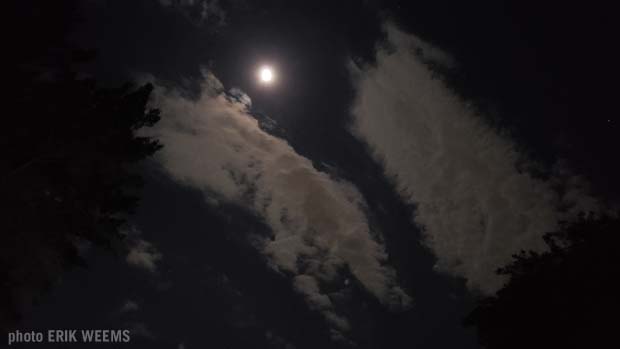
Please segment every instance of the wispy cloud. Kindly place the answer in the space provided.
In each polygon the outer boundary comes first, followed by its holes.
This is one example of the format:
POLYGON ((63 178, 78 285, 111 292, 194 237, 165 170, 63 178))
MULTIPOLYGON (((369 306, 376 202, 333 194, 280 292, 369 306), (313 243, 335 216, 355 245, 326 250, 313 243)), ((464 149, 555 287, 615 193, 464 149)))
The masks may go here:
MULTIPOLYGON (((333 326, 341 330, 349 328, 346 319, 337 314, 324 287, 327 282, 333 283, 345 268, 350 270, 363 286, 385 304, 392 306, 406 306, 411 300, 397 285, 395 272, 386 265, 386 253, 382 244, 374 239, 363 210, 365 203, 360 193, 352 184, 319 171, 313 167, 312 162, 300 155, 285 141, 269 134, 260 128, 257 120, 246 110, 251 100, 236 89, 232 95, 224 93, 221 83, 212 75, 207 73, 199 97, 191 99, 180 89, 157 86, 154 95, 153 104, 162 110, 164 116, 157 126, 149 131, 165 145, 156 158, 171 177, 181 183, 204 191, 208 200, 214 195, 218 201, 237 204, 259 215, 272 230, 273 236, 263 242, 261 250, 277 270, 292 274, 295 289, 305 296, 310 305, 323 313, 333 326)), ((342 282, 341 288, 349 287, 342 282)))
POLYGON ((147 241, 139 237, 139 232, 134 229, 128 234, 127 241, 128 241, 127 254, 125 259, 128 264, 134 267, 142 269, 152 273, 156 272, 157 268, 157 262, 162 259, 162 255, 154 245, 147 241))
POLYGON ((172 8, 178 10, 192 22, 197 25, 209 24, 216 26, 221 26, 225 24, 226 20, 226 14, 218 0, 158 0, 162 6, 172 8))
POLYGON ((466 103, 453 94, 429 69, 427 62, 432 61, 442 64, 454 64, 448 56, 414 36, 403 33, 391 25, 387 25, 390 49, 379 49, 377 53, 377 66, 360 69, 352 68, 358 95, 352 108, 354 119, 351 129, 354 134, 367 143, 375 158, 384 165, 386 175, 393 179, 398 191, 406 201, 416 205, 415 221, 423 230, 426 243, 438 257, 437 268, 442 271, 467 278, 470 288, 491 292, 498 288, 504 281, 493 271, 510 260, 512 254, 522 249, 538 249, 543 247, 542 234, 553 229, 562 215, 558 207, 567 205, 573 208, 591 209, 597 205, 577 183, 566 177, 543 181, 517 168, 517 161, 524 157, 516 151, 513 143, 485 124, 466 103), (551 186, 563 181, 567 186, 567 195, 559 195, 551 186))
POLYGON ((140 337, 151 340, 157 339, 155 335, 144 322, 132 322, 130 323, 126 323, 124 327, 129 328, 132 337, 140 337))
POLYGON ((135 302, 129 299, 122 305, 122 306, 119 311, 121 313, 127 313, 136 311, 139 309, 139 305, 135 302))

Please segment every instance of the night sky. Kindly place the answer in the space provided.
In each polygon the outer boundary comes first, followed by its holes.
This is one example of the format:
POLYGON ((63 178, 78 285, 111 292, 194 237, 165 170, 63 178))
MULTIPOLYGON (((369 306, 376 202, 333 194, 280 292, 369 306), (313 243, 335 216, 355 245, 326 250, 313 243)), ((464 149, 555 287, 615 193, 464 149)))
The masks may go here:
POLYGON ((493 273, 521 249, 543 249, 541 236, 580 211, 598 211, 617 204, 620 194, 617 62, 614 12, 593 3, 570 5, 566 2, 488 1, 407 1, 81 0, 69 40, 77 46, 97 51, 95 60, 79 68, 103 85, 113 86, 128 81, 155 84, 149 106, 160 109, 163 117, 152 129, 138 131, 161 140, 164 148, 140 166, 146 181, 124 245, 111 251, 86 246, 82 249, 89 267, 71 269, 25 318, 22 328, 127 328, 133 332, 130 348, 478 348, 474 331, 461 325, 478 296, 492 294, 506 281, 493 273), (274 81, 262 82, 257 74, 262 66, 272 67, 274 81))

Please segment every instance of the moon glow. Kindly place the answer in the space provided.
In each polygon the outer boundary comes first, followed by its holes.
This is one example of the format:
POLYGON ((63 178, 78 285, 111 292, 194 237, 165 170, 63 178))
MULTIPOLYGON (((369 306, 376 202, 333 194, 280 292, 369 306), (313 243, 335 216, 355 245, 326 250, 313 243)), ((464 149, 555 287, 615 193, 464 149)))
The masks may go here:
POLYGON ((265 84, 269 84, 273 82, 274 76, 273 70, 269 67, 265 66, 260 69, 259 74, 260 81, 265 84))

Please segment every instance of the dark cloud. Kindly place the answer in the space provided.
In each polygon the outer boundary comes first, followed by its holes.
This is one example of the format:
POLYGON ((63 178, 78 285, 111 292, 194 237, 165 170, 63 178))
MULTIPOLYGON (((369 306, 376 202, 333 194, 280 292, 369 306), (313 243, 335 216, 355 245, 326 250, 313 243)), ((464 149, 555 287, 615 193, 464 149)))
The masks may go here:
POLYGON ((140 307, 139 306, 135 301, 128 299, 122 306, 119 311, 122 313, 125 313, 137 311, 140 307))
POLYGON ((184 14, 190 21, 196 25, 201 25, 208 24, 216 27, 225 25, 226 21, 226 14, 218 0, 158 0, 161 5, 165 7, 169 7, 177 10, 184 14))

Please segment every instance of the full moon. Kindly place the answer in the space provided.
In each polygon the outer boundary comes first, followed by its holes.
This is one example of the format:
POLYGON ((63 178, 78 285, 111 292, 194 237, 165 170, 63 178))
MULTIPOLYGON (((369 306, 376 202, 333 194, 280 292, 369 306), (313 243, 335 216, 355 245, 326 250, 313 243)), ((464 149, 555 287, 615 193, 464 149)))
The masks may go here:
POLYGON ((261 68, 259 73, 260 81, 263 83, 268 84, 272 82, 274 77, 273 70, 269 67, 266 66, 261 68))

